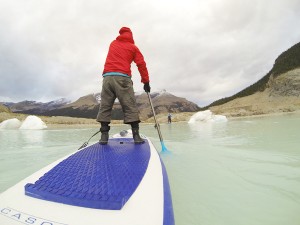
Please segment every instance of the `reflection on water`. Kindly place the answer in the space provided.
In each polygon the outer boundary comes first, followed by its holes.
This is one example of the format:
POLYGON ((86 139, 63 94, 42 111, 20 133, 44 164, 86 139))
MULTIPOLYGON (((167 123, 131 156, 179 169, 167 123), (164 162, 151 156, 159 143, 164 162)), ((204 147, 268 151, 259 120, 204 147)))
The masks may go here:
POLYGON ((42 145, 44 136, 45 135, 45 131, 43 130, 20 130, 20 135, 23 140, 23 142, 29 145, 33 145, 38 144, 42 145))
MULTIPOLYGON (((162 124, 161 129, 166 147, 171 151, 172 155, 161 155, 168 172, 172 193, 176 224, 181 225, 280 225, 284 224, 293 225, 300 225, 300 143, 299 139, 300 117, 296 115, 284 116, 240 119, 230 120, 226 123, 198 123, 192 124, 182 123, 162 124)), ((0 191, 4 190, 18 181, 51 162, 74 151, 98 129, 75 129, 45 130, 24 132, 16 131, 0 131, 1 152, 0 157, 0 191)), ((157 133, 152 125, 142 125, 140 131, 150 138, 159 151, 161 147, 157 133)), ((125 126, 113 126, 111 134, 130 127, 125 126)), ((97 141, 98 136, 91 141, 97 141)))

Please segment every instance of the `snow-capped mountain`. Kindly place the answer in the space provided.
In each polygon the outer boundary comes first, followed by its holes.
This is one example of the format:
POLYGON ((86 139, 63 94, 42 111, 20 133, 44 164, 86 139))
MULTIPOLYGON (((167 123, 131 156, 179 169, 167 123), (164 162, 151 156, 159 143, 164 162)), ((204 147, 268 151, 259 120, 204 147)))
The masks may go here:
MULTIPOLYGON (((9 107, 11 111, 16 112, 30 114, 44 115, 53 116, 68 116, 88 118, 96 118, 101 100, 100 93, 95 93, 80 97, 77 101, 71 102, 65 99, 61 99, 53 101, 47 103, 43 103, 32 101, 25 101, 17 103, 11 104, 9 107)), ((164 90, 158 92, 154 92, 150 94, 157 114, 162 113, 173 112, 194 112, 199 110, 198 105, 183 98, 178 97, 173 95, 169 93, 164 90)), ((142 120, 146 119, 153 115, 150 106, 148 97, 146 93, 142 92, 143 93, 136 93, 137 104, 139 108, 140 112, 140 116, 142 120)), ((113 108, 112 115, 112 119, 122 119, 123 115, 120 103, 116 100, 113 108)))
POLYGON ((3 105, 5 105, 13 112, 19 113, 34 114, 42 115, 43 113, 63 106, 70 103, 71 101, 65 98, 61 98, 56 100, 44 103, 40 102, 32 101, 24 101, 16 103, 3 103, 3 105))

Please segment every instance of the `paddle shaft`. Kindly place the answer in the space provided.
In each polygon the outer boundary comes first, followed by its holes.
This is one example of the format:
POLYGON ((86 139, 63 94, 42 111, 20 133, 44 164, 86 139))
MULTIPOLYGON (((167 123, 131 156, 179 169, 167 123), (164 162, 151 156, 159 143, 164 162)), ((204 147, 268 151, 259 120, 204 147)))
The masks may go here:
POLYGON ((146 92, 148 96, 149 101, 153 112, 154 119, 158 133, 159 137, 161 142, 163 142, 163 140, 159 125, 156 119, 156 116, 154 108, 152 102, 151 97, 149 92, 146 92))
POLYGON ((82 148, 86 147, 91 139, 93 137, 100 132, 100 130, 98 131, 89 138, 87 142, 84 142, 82 146, 77 150, 80 150, 82 148))

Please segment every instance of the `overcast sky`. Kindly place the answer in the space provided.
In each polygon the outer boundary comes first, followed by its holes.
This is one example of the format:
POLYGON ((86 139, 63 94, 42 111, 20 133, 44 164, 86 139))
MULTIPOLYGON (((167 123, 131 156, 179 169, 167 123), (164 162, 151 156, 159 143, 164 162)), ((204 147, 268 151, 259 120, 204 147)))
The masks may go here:
MULTIPOLYGON (((73 100, 85 95, 101 91, 103 67, 110 42, 115 39, 121 26, 126 26, 132 29, 136 44, 143 54, 149 71, 152 90, 157 91, 164 89, 173 94, 185 98, 203 106, 221 98, 230 96, 259 80, 269 71, 278 55, 300 41, 300 0, 185 0, 75 0, 0 0, 0 101, 14 101, 32 100, 45 102, 64 97, 73 100)), ((137 92, 144 90, 134 62, 132 65, 134 88, 137 92)))

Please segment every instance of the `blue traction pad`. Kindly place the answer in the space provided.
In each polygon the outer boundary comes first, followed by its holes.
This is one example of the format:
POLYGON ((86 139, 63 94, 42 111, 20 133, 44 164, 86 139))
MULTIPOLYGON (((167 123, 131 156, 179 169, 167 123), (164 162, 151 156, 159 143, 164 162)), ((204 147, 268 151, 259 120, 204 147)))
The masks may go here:
POLYGON ((110 139, 107 145, 94 144, 72 155, 61 162, 48 172, 41 177, 33 184, 25 184, 25 194, 29 196, 45 200, 90 208, 118 210, 122 208, 129 199, 136 189, 141 181, 147 169, 150 157, 150 149, 149 144, 146 139, 144 144, 134 144, 133 139, 115 138, 117 139, 110 139))

